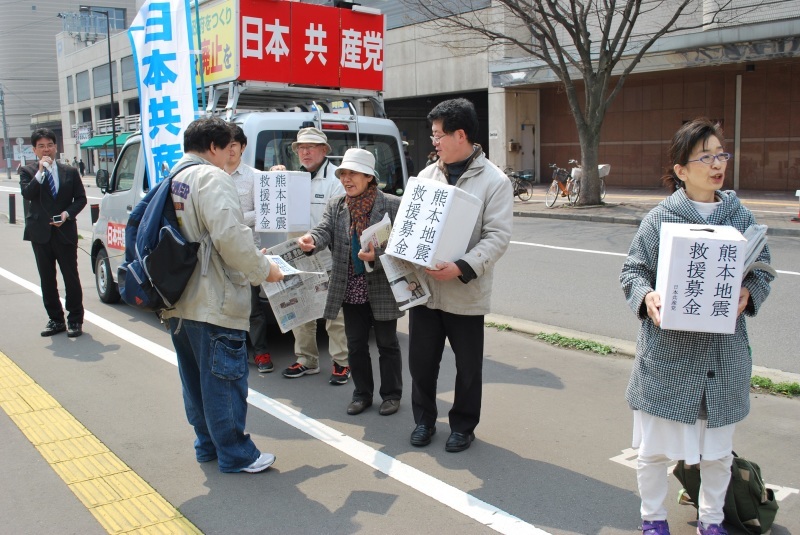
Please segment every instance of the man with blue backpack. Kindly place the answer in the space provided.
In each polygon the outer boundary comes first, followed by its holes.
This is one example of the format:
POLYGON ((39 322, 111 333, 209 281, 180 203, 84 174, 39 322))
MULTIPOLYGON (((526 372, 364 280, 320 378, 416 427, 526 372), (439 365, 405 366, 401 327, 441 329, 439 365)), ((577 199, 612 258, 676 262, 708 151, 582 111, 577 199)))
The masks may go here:
POLYGON ((184 157, 174 166, 171 193, 180 232, 187 241, 200 243, 199 257, 203 259, 195 268, 180 298, 172 307, 162 312, 162 318, 167 320, 177 356, 187 418, 196 433, 195 447, 197 462, 217 461, 221 472, 262 472, 275 462, 274 454, 260 452, 244 429, 247 411, 248 375, 247 331, 249 327, 251 285, 282 280, 283 274, 254 245, 252 230, 244 224, 236 188, 228 175, 222 170, 228 159, 232 132, 229 124, 218 118, 201 118, 190 124, 184 134, 184 157))

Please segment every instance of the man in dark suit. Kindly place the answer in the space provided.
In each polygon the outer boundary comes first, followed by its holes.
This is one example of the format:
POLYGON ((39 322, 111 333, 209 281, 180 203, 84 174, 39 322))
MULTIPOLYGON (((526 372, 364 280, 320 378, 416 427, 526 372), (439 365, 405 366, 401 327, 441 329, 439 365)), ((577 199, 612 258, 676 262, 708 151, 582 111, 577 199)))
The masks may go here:
POLYGON ((77 266, 78 234, 76 218, 87 203, 86 195, 78 170, 73 167, 56 162, 57 149, 55 133, 49 129, 36 129, 30 139, 39 162, 22 167, 20 171, 21 195, 31 203, 26 219, 23 239, 31 242, 40 278, 44 305, 50 320, 40 335, 51 336, 67 330, 69 337, 81 336, 84 312, 82 301, 82 290, 77 266), (64 280, 66 297, 67 321, 58 297, 56 262, 64 280))

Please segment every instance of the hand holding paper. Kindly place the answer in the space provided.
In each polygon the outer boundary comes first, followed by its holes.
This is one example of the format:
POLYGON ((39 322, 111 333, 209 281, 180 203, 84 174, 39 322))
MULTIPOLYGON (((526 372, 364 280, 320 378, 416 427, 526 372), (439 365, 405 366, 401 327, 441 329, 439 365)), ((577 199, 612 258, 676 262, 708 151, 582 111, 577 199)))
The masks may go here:
POLYGON ((313 238, 310 234, 305 234, 297 239, 297 243, 300 248, 303 252, 310 252, 314 250, 315 246, 315 242, 313 238))
POLYGON ((747 288, 743 286, 740 291, 739 297, 738 306, 737 316, 743 313, 749 301, 750 296, 750 292, 747 288))
POLYGON ((660 314, 661 302, 661 297, 657 292, 654 291, 647 293, 644 300, 648 316, 653 322, 656 327, 659 327, 661 322, 660 314))
POLYGON ((365 262, 375 262, 376 256, 373 246, 372 242, 368 242, 365 247, 360 250, 357 255, 359 259, 365 262))

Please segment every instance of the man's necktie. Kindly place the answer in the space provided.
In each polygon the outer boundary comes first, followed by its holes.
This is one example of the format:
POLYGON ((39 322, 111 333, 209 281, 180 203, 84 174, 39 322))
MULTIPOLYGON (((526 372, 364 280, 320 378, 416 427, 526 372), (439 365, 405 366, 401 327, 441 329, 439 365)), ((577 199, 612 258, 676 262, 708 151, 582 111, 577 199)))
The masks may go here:
POLYGON ((57 194, 57 192, 54 180, 52 174, 47 170, 45 170, 45 177, 51 193, 53 198, 55 199, 57 194))

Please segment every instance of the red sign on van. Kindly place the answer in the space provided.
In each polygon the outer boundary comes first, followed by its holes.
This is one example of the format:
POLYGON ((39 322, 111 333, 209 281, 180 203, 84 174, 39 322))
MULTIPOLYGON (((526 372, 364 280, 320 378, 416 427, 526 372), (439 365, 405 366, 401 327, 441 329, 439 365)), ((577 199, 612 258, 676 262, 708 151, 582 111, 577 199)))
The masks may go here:
POLYGON ((383 57, 385 29, 384 24, 385 20, 383 15, 377 16, 344 9, 341 12, 341 73, 340 78, 342 87, 378 90, 383 90, 384 55, 383 57))
POLYGON ((385 30, 384 16, 356 12, 346 9, 277 0, 240 0, 239 51, 239 80, 275 82, 322 87, 383 90, 383 46, 385 30))

